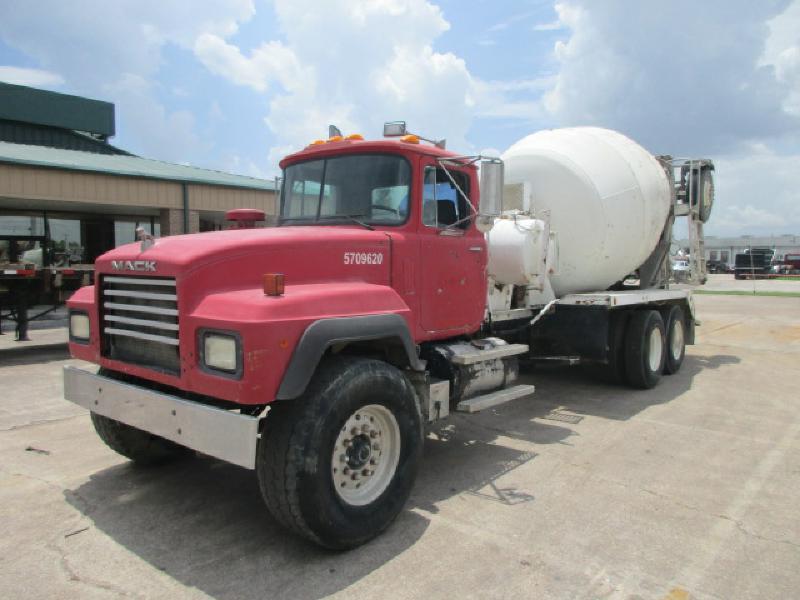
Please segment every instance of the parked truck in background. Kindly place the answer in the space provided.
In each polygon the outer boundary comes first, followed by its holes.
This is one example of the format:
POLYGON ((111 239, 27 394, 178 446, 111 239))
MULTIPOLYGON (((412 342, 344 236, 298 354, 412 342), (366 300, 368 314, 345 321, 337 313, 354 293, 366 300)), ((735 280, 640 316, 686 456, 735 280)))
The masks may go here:
POLYGON ((774 253, 773 248, 756 248, 748 248, 745 252, 736 254, 735 259, 734 273, 735 279, 756 279, 769 277, 772 272, 774 253))
MULTIPOLYGON (((140 464, 158 463, 192 449, 255 471, 268 510, 289 529, 328 548, 352 548, 372 538, 390 525, 408 498, 421 456, 425 425, 447 418, 451 410, 473 412, 533 393, 533 386, 518 384, 519 359, 600 363, 616 380, 647 389, 681 368, 686 344, 694 341, 695 314, 689 291, 669 289, 671 229, 676 216, 688 216, 694 256, 702 256, 702 222, 708 218, 713 197, 711 161, 656 158, 621 134, 593 127, 539 132, 513 145, 501 159, 459 155, 408 133, 403 122, 386 125, 385 140, 368 141, 356 135, 319 140, 284 159, 279 225, 152 239, 114 249, 96 260, 96 285, 80 289, 69 302, 71 354, 100 366, 99 372, 65 367, 65 397, 89 409, 98 435, 113 449, 140 464)), ((244 211, 231 216, 241 222, 259 217, 244 211)), ((694 280, 702 280, 702 264, 695 264, 694 280)))
POLYGON ((787 275, 800 275, 800 254, 785 254, 783 258, 776 267, 778 274, 787 275))

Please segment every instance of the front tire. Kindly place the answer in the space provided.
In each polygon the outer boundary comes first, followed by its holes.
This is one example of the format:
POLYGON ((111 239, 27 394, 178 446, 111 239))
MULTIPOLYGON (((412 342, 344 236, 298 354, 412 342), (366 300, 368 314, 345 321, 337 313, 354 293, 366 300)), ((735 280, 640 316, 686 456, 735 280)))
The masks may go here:
POLYGON ((625 361, 627 381, 633 387, 644 389, 653 388, 660 381, 664 367, 666 346, 665 339, 664 322, 659 312, 655 310, 636 310, 632 315, 626 331, 625 361))
POLYGON ((398 369, 381 361, 361 358, 337 357, 323 360, 303 397, 274 403, 268 414, 258 450, 256 468, 260 488, 268 509, 279 522, 296 533, 328 548, 347 549, 363 544, 385 530, 401 511, 411 491, 421 456, 423 440, 422 419, 415 392, 406 378, 398 369))

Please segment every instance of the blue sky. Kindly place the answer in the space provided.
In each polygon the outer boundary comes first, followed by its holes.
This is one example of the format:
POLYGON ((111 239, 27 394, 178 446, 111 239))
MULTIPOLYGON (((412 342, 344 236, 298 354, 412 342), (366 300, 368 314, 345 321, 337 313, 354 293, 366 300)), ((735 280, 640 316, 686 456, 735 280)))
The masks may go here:
POLYGON ((503 149, 540 128, 593 124, 620 130, 657 154, 709 156, 717 162, 717 207, 706 232, 719 235, 800 233, 800 0, 669 2, 622 0, 591 1, 451 0, 219 0, 213 3, 191 3, 179 0, 79 0, 75 2, 7 0, 0 5, 0 79, 113 101, 117 107, 117 145, 144 156, 265 177, 276 175, 278 158, 326 133, 328 123, 336 123, 345 131, 378 137, 383 120, 406 119, 411 128, 431 137, 446 137, 451 148, 467 152, 503 149))

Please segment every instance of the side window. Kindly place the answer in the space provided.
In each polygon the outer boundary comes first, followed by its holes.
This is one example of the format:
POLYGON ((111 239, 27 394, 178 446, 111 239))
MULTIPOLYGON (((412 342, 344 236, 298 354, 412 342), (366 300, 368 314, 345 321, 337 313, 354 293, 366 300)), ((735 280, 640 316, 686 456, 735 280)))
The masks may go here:
MULTIPOLYGON (((460 193, 443 168, 426 167, 424 175, 423 200, 423 224, 427 226, 441 228, 453 225, 465 230, 470 224, 470 212, 469 205, 464 196, 460 193)), ((465 194, 469 194, 469 179, 466 174, 455 170, 449 170, 452 177, 465 194)))

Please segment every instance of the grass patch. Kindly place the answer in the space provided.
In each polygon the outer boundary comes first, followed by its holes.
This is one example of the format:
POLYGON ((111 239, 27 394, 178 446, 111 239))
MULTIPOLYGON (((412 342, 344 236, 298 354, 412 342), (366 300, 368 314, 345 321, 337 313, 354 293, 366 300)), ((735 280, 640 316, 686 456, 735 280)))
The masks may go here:
POLYGON ((734 290, 696 290, 692 290, 693 294, 712 295, 750 296, 762 296, 785 297, 796 297, 800 298, 800 292, 782 291, 756 291, 734 290))

